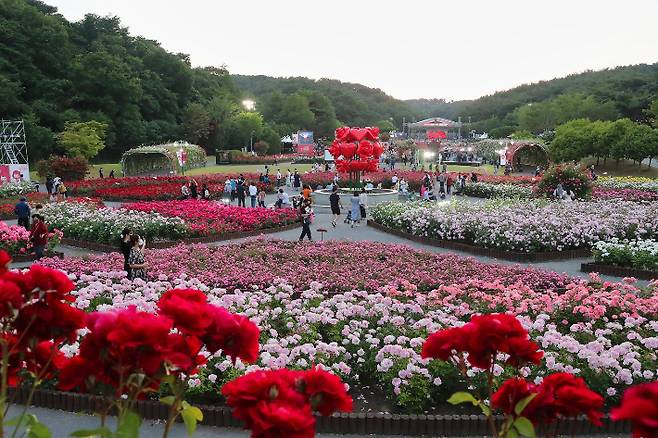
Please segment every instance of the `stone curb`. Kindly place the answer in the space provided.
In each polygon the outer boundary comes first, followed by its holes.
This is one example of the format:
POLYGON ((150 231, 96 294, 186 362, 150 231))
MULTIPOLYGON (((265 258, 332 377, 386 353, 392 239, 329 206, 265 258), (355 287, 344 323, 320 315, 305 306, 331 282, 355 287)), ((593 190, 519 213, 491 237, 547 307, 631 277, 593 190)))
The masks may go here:
MULTIPOLYGON (((248 232, 241 232, 207 236, 195 238, 186 238, 174 241, 172 240, 158 241, 147 243, 148 248, 157 249, 169 248, 181 244, 193 244, 218 242, 227 240, 231 240, 280 232, 294 229, 301 226, 301 222, 294 222, 294 223, 279 227, 261 229, 248 232)), ((118 252, 118 247, 107 244, 90 241, 81 240, 64 237, 61 242, 62 244, 101 252, 118 252)))
MULTIPOLYGON (((11 255, 12 261, 18 263, 27 262, 31 262, 37 260, 36 255, 34 254, 18 254, 16 255, 11 255)), ((53 257, 63 259, 65 253, 56 251, 45 255, 44 257, 53 257)))
POLYGON ((368 220, 366 224, 380 231, 420 243, 438 247, 457 250, 477 255, 518 262, 529 263, 569 259, 590 257, 592 252, 588 249, 582 249, 559 251, 528 253, 513 251, 508 251, 499 249, 487 248, 461 242, 436 239, 418 236, 402 231, 393 229, 380 224, 372 220, 368 220))
MULTIPOLYGON (((316 415, 316 427, 318 432, 346 434, 386 434, 391 435, 456 437, 465 436, 481 436, 489 434, 487 420, 483 415, 407 415, 372 413, 342 413, 326 417, 316 415)), ((102 410, 106 403, 100 396, 50 390, 36 390, 31 404, 34 406, 67 411, 91 413, 102 410)), ((562 435, 627 434, 630 430, 630 424, 626 422, 613 422, 607 417, 602 419, 603 423, 601 427, 594 426, 584 417, 561 420, 546 428, 539 427, 538 436, 543 432, 551 432, 551 436, 562 435)), ((204 416, 201 425, 220 427, 242 427, 242 423, 231 416, 231 408, 223 406, 198 405, 204 416)), ((136 402, 136 410, 144 419, 166 420, 168 413, 168 406, 159 402, 150 400, 144 400, 136 402)), ((27 388, 9 390, 10 403, 25 403, 30 392, 27 388)))
POLYGON ((620 277, 632 277, 643 280, 649 280, 658 279, 658 271, 648 271, 635 268, 618 266, 607 264, 592 262, 594 263, 585 263, 581 264, 581 272, 596 272, 602 274, 620 277))

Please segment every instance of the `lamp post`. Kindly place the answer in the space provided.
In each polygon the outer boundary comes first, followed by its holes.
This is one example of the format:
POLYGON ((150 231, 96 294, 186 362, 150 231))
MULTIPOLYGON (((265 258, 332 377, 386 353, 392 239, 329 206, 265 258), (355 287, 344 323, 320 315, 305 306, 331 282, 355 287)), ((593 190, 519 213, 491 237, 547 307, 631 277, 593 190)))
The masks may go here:
POLYGON ((253 155, 253 137, 254 131, 252 130, 250 134, 250 151, 253 155))

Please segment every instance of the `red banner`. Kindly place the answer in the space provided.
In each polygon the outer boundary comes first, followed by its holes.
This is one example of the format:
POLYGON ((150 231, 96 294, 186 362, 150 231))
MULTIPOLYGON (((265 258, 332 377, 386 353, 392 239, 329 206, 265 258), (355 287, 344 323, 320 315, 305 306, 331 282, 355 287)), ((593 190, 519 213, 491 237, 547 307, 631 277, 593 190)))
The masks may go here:
POLYGON ((298 144, 297 147, 297 153, 301 155, 310 156, 314 156, 315 154, 315 149, 313 144, 298 144))

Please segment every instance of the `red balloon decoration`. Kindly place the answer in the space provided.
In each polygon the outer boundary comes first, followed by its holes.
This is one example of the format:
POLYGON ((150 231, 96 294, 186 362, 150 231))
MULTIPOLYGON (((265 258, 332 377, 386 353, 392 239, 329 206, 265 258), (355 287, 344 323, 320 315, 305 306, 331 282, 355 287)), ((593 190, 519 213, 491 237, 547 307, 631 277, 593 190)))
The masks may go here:
POLYGON ((375 127, 357 128, 341 127, 335 130, 336 138, 333 143, 328 149, 329 153, 334 157, 337 169, 340 173, 365 172, 375 172, 378 168, 378 161, 384 150, 382 146, 377 142, 379 132, 379 128, 375 127))

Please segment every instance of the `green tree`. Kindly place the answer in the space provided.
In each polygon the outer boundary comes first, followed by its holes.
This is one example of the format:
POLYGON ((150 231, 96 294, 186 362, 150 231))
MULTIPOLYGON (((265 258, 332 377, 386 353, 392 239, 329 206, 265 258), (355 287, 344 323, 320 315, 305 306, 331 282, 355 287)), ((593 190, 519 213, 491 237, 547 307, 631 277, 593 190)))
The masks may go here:
POLYGON ((182 117, 182 130, 187 140, 195 144, 203 145, 204 141, 208 136, 211 131, 211 115, 200 103, 191 103, 186 107, 182 117))
POLYGON ((105 146, 104 142, 106 134, 107 128, 106 124, 94 120, 85 122, 66 122, 64 129, 58 136, 58 143, 61 148, 67 154, 74 157, 82 157, 88 160, 96 156, 105 146))
POLYGON ((579 160, 589 155, 589 151, 591 151, 593 138, 592 133, 592 123, 586 119, 578 119, 567 122, 561 125, 556 128, 554 137, 549 146, 549 153, 552 159, 557 162, 566 162, 575 160, 579 160))
POLYGON ((248 147, 251 141, 256 141, 259 137, 263 128, 263 118, 259 113, 242 111, 233 115, 227 122, 227 146, 232 149, 244 147, 248 147))
POLYGON ((268 154, 277 154, 281 153, 281 138, 277 132, 269 125, 265 125, 263 128, 259 137, 261 141, 265 142, 269 145, 268 154))
POLYGON ((652 124, 654 128, 658 128, 658 98, 654 99, 649 107, 646 111, 646 113, 649 117, 650 121, 652 124))
POLYGON ((335 129, 340 126, 336 117, 336 113, 330 99, 318 91, 307 91, 303 94, 308 100, 310 110, 314 116, 313 122, 310 128, 315 134, 315 138, 333 137, 335 129))
POLYGON ((253 144, 253 148, 256 153, 261 156, 266 154, 269 149, 270 149, 270 145, 266 142, 261 140, 253 144))

